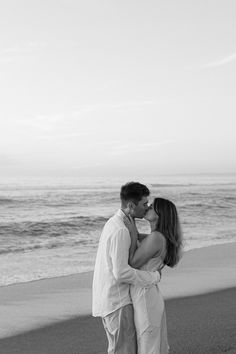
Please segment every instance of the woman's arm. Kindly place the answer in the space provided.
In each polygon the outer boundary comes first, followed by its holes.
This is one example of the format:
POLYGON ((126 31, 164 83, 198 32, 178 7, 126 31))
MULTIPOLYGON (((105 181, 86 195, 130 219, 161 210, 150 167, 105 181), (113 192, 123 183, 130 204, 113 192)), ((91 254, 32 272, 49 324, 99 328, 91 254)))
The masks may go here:
POLYGON ((154 232, 153 232, 144 239, 138 248, 137 247, 135 251, 132 255, 131 253, 129 260, 129 264, 134 268, 139 268, 142 266, 161 250, 163 246, 163 238, 162 234, 156 231, 154 232))
POLYGON ((126 217, 123 219, 124 223, 128 229, 130 234, 131 241, 131 245, 129 249, 129 259, 133 258, 135 252, 137 248, 138 232, 137 227, 136 227, 134 219, 127 217, 126 217))
POLYGON ((129 252, 129 265, 133 267, 138 269, 162 249, 163 245, 163 240, 164 242, 163 235, 159 232, 155 231, 145 237, 137 249, 137 233, 138 235, 137 229, 135 223, 133 219, 125 218, 124 222, 130 233, 131 239, 131 244, 129 252))
POLYGON ((131 233, 130 232, 131 240, 131 245, 129 251, 129 265, 131 265, 130 263, 130 259, 132 259, 136 251, 137 247, 137 235, 139 235, 135 232, 131 233))
POLYGON ((148 236, 148 234, 140 233, 138 233, 138 241, 141 242, 148 236))

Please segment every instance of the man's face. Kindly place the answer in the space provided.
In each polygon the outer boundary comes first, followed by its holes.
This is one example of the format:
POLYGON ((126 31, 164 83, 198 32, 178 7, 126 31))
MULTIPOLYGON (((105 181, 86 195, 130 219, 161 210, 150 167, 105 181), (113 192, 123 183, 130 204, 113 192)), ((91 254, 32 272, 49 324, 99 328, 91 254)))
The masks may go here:
POLYGON ((148 197, 142 197, 142 199, 138 202, 137 206, 135 203, 134 205, 133 214, 132 216, 136 218, 143 218, 148 210, 148 197))

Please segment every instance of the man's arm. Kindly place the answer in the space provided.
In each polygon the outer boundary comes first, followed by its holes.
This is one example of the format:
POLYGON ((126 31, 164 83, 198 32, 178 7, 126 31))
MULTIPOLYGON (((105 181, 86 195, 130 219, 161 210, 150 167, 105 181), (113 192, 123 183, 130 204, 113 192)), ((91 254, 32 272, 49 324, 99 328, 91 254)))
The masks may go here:
POLYGON ((130 238, 129 231, 125 228, 124 228, 117 231, 112 237, 110 241, 110 246, 109 250, 112 263, 113 267, 113 273, 115 278, 121 282, 129 283, 130 284, 144 286, 148 286, 156 284, 160 281, 160 276, 159 272, 153 272, 138 270, 133 268, 128 265, 129 249, 131 243, 130 238))

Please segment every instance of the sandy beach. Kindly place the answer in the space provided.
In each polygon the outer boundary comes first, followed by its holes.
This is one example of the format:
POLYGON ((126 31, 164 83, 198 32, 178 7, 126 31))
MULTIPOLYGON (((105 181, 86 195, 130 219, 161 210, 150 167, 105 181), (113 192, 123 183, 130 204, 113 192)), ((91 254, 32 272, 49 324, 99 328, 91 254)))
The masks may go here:
MULTIPOLYGON (((0 354, 66 353, 93 354, 106 353, 106 338, 99 318, 91 318, 91 294, 92 272, 88 272, 74 275, 0 287, 0 354)), ((167 320, 169 337, 172 353, 180 354, 209 353, 214 354, 226 352, 232 354, 236 354, 236 323, 235 319, 236 307, 236 257, 236 243, 230 243, 198 249, 186 252, 180 264, 174 269, 164 269, 160 287, 166 301, 167 320)))

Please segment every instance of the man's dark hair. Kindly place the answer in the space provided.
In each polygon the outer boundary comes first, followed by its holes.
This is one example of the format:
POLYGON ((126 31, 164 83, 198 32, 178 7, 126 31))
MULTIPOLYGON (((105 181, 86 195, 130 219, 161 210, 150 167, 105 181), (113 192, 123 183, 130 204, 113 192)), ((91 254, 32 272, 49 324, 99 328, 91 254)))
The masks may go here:
POLYGON ((134 202, 136 204, 145 196, 149 196, 150 192, 148 188, 144 185, 138 182, 129 182, 127 183, 121 187, 120 196, 122 203, 130 201, 134 202))

